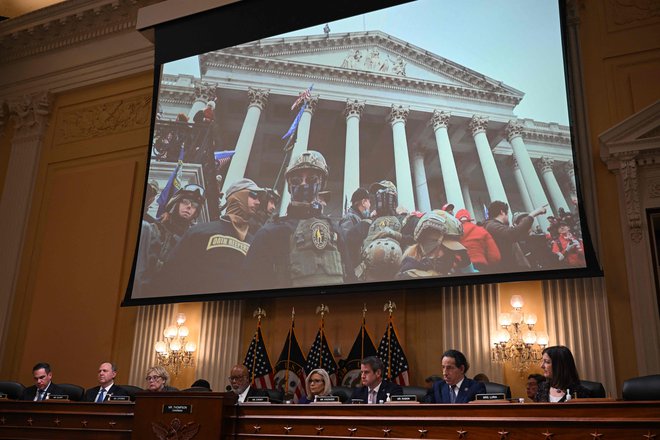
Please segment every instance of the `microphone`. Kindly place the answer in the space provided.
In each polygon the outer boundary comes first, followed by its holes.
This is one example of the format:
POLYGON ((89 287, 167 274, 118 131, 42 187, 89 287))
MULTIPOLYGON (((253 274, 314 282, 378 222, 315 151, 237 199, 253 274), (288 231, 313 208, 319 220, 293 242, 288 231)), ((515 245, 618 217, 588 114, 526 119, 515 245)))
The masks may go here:
POLYGON ((231 386, 232 385, 227 385, 226 387, 226 391, 229 392, 229 391, 233 391, 233 390, 231 386))

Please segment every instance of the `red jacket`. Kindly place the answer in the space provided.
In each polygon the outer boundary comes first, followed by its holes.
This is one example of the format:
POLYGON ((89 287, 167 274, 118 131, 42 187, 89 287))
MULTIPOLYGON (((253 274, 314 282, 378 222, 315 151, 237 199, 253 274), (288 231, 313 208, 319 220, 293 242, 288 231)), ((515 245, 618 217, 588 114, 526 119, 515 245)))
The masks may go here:
POLYGON ((500 252, 492 236, 486 229, 471 222, 462 223, 464 232, 460 241, 466 248, 469 256, 472 263, 480 265, 491 265, 499 263, 501 259, 500 252))

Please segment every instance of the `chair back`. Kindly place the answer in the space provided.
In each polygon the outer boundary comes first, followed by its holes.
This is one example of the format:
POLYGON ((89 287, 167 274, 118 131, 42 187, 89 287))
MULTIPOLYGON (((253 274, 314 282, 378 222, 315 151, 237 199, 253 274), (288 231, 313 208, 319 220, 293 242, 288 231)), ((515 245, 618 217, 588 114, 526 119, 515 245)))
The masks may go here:
POLYGON ((135 397, 138 392, 143 391, 143 389, 139 387, 131 385, 118 385, 123 389, 124 389, 129 396, 131 401, 135 401, 135 397))
POLYGON ((275 403, 282 403, 284 399, 284 395, 283 391, 274 389, 270 389, 266 388, 262 390, 267 392, 270 402, 275 403))
POLYGON ((624 381, 622 394, 624 400, 660 400, 660 374, 655 375, 641 376, 624 381))
POLYGON ((62 388, 71 401, 81 401, 85 393, 85 389, 81 386, 73 384, 56 384, 61 388, 62 388))
POLYGON ((425 402, 425 398, 427 394, 428 390, 427 388, 416 386, 403 386, 403 395, 414 395, 417 401, 423 403, 425 402))
POLYGON ((486 389, 486 393, 500 393, 504 394, 506 399, 511 399, 511 391, 508 385, 492 382, 484 382, 486 389))
POLYGON ((602 383, 593 381, 581 380, 580 383, 581 386, 589 390, 591 398, 606 398, 606 392, 604 387, 602 383))
POLYGON ((352 394, 353 388, 349 387, 341 386, 335 386, 337 387, 333 387, 332 386, 331 395, 338 396, 341 403, 345 403, 349 401, 350 397, 352 394))
POLYGON ((25 389, 25 388, 21 383, 10 381, 0 381, 0 393, 7 394, 8 398, 11 399, 16 400, 20 399, 25 389))
POLYGON ((211 390, 210 389, 205 387, 196 386, 194 387, 190 387, 182 390, 182 391, 187 392, 211 392, 211 390))

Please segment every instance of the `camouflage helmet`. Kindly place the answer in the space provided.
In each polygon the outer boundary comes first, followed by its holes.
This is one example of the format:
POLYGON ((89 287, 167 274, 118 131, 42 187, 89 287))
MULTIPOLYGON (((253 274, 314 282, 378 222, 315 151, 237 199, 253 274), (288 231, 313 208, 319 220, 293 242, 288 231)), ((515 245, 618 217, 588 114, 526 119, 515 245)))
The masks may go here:
POLYGON ((413 234, 413 239, 418 242, 423 232, 427 230, 435 230, 442 234, 443 237, 457 239, 463 235, 462 225, 450 214, 444 211, 436 210, 425 213, 419 220, 413 234))
POLYGON ((299 157, 287 168, 285 176, 288 181, 292 173, 298 170, 306 169, 320 172, 322 176, 321 188, 324 188, 329 174, 327 164, 323 155, 317 151, 312 150, 308 150, 301 153, 299 157))
POLYGON ((393 182, 386 180, 382 180, 380 181, 372 184, 369 188, 369 193, 374 195, 377 191, 381 190, 386 189, 395 193, 397 193, 397 189, 393 182))
POLYGON ((384 273, 388 273, 393 276, 399 268, 402 260, 402 251, 398 242, 390 238, 380 238, 371 242, 363 251, 363 260, 366 266, 368 272, 375 270, 384 273))

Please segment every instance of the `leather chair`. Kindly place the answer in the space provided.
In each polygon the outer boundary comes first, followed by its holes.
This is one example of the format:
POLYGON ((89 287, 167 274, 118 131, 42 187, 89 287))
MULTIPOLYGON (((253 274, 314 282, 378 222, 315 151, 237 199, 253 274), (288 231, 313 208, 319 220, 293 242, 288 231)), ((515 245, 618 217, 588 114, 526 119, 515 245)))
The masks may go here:
POLYGON ((270 402, 280 404, 278 403, 282 403, 284 399, 284 395, 283 391, 274 389, 269 389, 265 388, 267 389, 262 389, 267 392, 269 399, 270 402))
POLYGON ((660 374, 655 375, 641 376, 624 381, 622 394, 624 400, 660 400, 660 374))
POLYGON ((604 387, 602 383, 593 381, 581 380, 580 385, 589 390, 591 398, 606 398, 606 392, 604 387))
POLYGON ((201 387, 195 386, 197 387, 192 387, 184 389, 181 391, 188 392, 211 392, 211 390, 205 387, 201 387))
POLYGON ((511 391, 509 386, 504 384, 497 383, 491 382, 484 382, 486 389, 486 393, 503 393, 506 399, 511 399, 511 391))
POLYGON ((342 386, 337 386, 332 388, 331 393, 332 395, 337 396, 338 396, 341 403, 345 403, 349 402, 351 394, 352 394, 354 388, 342 386))
POLYGON ((424 387, 412 386, 403 386, 403 394, 406 395, 415 395, 418 402, 424 403, 425 399, 428 389, 424 387))
POLYGON ((20 399, 25 389, 25 388, 21 383, 10 381, 0 381, 0 393, 7 395, 9 399, 17 400, 20 399))
POLYGON ((84 388, 78 385, 72 384, 56 384, 64 390, 66 395, 68 395, 70 401, 81 401, 83 397, 85 392, 84 388))
POLYGON ((123 389, 124 389, 129 396, 131 401, 134 401, 137 393, 143 391, 145 391, 141 388, 136 386, 130 385, 118 385, 123 389))

